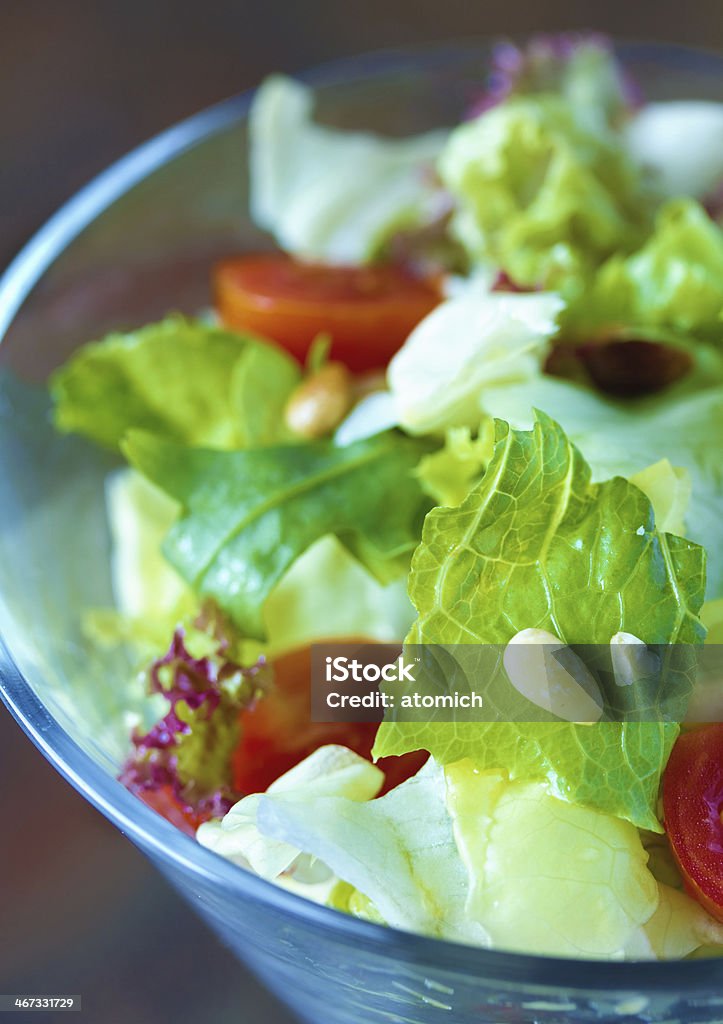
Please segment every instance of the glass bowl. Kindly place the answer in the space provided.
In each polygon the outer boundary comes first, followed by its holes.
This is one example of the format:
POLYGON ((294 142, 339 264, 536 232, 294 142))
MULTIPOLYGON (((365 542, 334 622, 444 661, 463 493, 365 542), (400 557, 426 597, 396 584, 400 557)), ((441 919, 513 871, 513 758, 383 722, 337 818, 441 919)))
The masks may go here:
MULTIPOLYGON (((109 541, 103 506, 103 477, 114 461, 77 438, 55 436, 49 425, 43 380, 76 346, 113 328, 134 326, 176 309, 193 313, 208 302, 208 270, 212 260, 234 251, 269 246, 246 218, 246 118, 250 97, 242 95, 181 123, 125 157, 78 194, 36 235, 2 278, 0 290, 0 506, 0 692, 14 716, 56 769, 141 849, 219 935, 303 1020, 331 1024, 380 1021, 425 1024, 442 1021, 532 1024, 574 1022, 718 1022, 723 1020, 723 960, 636 964, 573 961, 482 950, 383 928, 307 902, 230 864, 196 844, 130 795, 113 777, 128 742, 124 717, 137 700, 125 685, 131 666, 122 652, 103 656, 86 645, 79 626, 84 609, 110 604, 109 541)), ((490 47, 474 44, 365 57, 328 66, 306 77, 318 90, 320 116, 332 123, 404 134, 455 122, 482 87, 490 47)), ((723 57, 678 48, 624 45, 619 52, 650 98, 721 97, 723 57)))

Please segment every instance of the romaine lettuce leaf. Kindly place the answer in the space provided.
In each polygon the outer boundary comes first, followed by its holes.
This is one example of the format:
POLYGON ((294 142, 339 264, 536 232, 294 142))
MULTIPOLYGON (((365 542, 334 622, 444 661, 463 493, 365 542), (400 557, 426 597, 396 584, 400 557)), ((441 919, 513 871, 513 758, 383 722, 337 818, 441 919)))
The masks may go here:
POLYGON ((556 319, 564 305, 555 293, 525 294, 494 293, 473 281, 432 311, 414 330, 389 365, 387 379, 401 425, 412 433, 425 433, 457 426, 478 427, 480 416, 480 396, 484 389, 532 378, 539 374, 549 347, 549 339, 557 330, 556 319))
POLYGON ((341 879, 357 889, 372 902, 377 913, 390 926, 487 945, 484 929, 466 915, 467 876, 456 846, 446 800, 444 773, 431 760, 414 776, 384 796, 367 803, 329 796, 299 802, 281 793, 263 795, 259 801, 257 819, 259 830, 266 835, 319 858, 341 879))
POLYGON ((723 341, 723 231, 694 199, 669 200, 659 209, 653 231, 642 247, 631 255, 615 255, 600 268, 590 285, 566 315, 566 329, 584 335, 587 330, 600 330, 602 326, 628 325, 641 332, 647 328, 654 335, 656 331, 669 330, 680 335, 718 343, 723 341))
MULTIPOLYGON (((412 643, 506 644, 518 632, 531 626, 549 631, 566 643, 606 644, 621 630, 652 644, 698 643, 705 633, 698 617, 705 592, 705 554, 697 545, 657 530, 650 502, 641 490, 620 477, 592 485, 589 466, 556 423, 539 412, 532 432, 517 431, 498 420, 495 454, 483 478, 457 509, 434 509, 426 518, 422 541, 413 559, 408 591, 420 615, 407 640, 412 643)), ((660 777, 678 730, 673 722, 602 722, 595 726, 560 723, 384 722, 380 728, 374 751, 376 757, 423 747, 444 764, 470 756, 480 768, 501 768, 518 778, 547 779, 554 795, 624 818, 641 827, 660 830, 655 811, 660 777)))
POLYGON ((434 132, 407 139, 387 139, 363 132, 344 132, 312 122, 313 95, 310 89, 282 75, 268 77, 257 93, 250 112, 251 213, 258 225, 272 233, 281 248, 295 255, 328 263, 362 263, 372 259, 395 231, 420 227, 437 219, 445 201, 433 174, 434 163, 448 133, 434 132))
POLYGON ((561 97, 547 95, 512 99, 454 130, 439 158, 439 172, 457 205, 452 227, 473 260, 489 260, 500 267, 519 285, 555 288, 560 279, 585 273, 618 250, 630 251, 640 244, 649 226, 651 206, 641 175, 610 131, 587 129, 575 115, 573 108, 561 97))
POLYGON ((115 449, 129 429, 144 429, 178 441, 217 448, 236 448, 247 444, 279 442, 284 419, 278 413, 300 377, 300 370, 290 357, 272 345, 192 319, 174 316, 126 334, 116 333, 79 349, 49 380, 57 429, 81 434, 98 443, 115 449))
POLYGON ((183 506, 182 518, 171 528, 164 545, 166 556, 199 595, 213 597, 248 637, 264 638, 263 603, 296 559, 321 537, 334 533, 384 583, 403 573, 420 535, 422 519, 429 505, 412 473, 426 445, 392 432, 339 449, 324 442, 233 452, 191 449, 143 432, 131 432, 122 449, 132 464, 183 506))
POLYGON ((672 466, 668 459, 662 459, 629 477, 630 482, 639 488, 649 499, 653 508, 657 527, 661 532, 674 534, 678 536, 686 535, 685 518, 689 508, 692 488, 690 475, 685 468, 672 466))
POLYGON ((621 959, 631 937, 653 917, 658 905, 658 885, 647 867, 647 856, 637 830, 629 823, 587 808, 567 803, 549 794, 544 784, 510 780, 501 772, 479 772, 469 760, 447 766, 448 805, 454 822, 455 837, 470 878, 467 914, 483 926, 494 946, 545 955, 621 959))
MULTIPOLYGON (((591 466, 595 482, 618 474, 629 478, 662 459, 667 459, 672 466, 686 470, 690 477, 691 493, 685 516, 685 535, 705 548, 707 553, 707 598, 723 595, 723 527, 721 523, 720 506, 723 495, 723 450, 714 440, 723 429, 723 388, 714 387, 682 397, 664 396, 633 403, 614 402, 577 385, 541 375, 533 381, 514 387, 491 389, 482 395, 484 409, 489 415, 507 419, 515 428, 529 429, 534 419, 533 408, 543 409, 555 417, 591 466)), ((658 503, 656 518, 662 511, 658 503)))

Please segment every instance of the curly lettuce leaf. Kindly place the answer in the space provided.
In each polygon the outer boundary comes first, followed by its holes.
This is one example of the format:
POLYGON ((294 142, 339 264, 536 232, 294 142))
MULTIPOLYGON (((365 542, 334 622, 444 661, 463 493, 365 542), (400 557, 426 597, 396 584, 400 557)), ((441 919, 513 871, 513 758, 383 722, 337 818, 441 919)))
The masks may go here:
POLYGON ((174 316, 129 333, 115 333, 80 348, 50 379, 55 426, 63 432, 78 433, 106 447, 117 448, 128 429, 143 429, 180 442, 217 448, 233 448, 253 444, 279 442, 283 423, 281 408, 300 378, 300 369, 290 357, 272 345, 192 319, 174 316))
POLYGON ((498 420, 494 456, 482 480, 458 510, 434 509, 426 518, 422 542, 414 557, 409 590, 420 617, 409 639, 443 643, 505 643, 519 630, 532 627, 554 631, 564 642, 606 644, 618 630, 634 633, 647 643, 695 643, 703 640, 698 614, 703 598, 704 552, 689 541, 661 533, 655 526, 651 503, 639 489, 620 477, 592 485, 590 468, 560 427, 544 413, 538 413, 533 431, 517 431, 498 420))
POLYGON ((251 212, 256 224, 272 233, 283 250, 301 257, 331 263, 364 263, 375 257, 394 232, 422 227, 438 218, 442 197, 432 169, 446 137, 445 132, 434 132, 407 139, 387 139, 368 133, 335 130, 312 122, 313 95, 310 89, 282 75, 269 77, 256 94, 250 113, 251 212))
POLYGON ((649 225, 651 204, 642 177, 611 132, 590 130, 576 117, 572 106, 559 96, 515 97, 454 130, 439 158, 439 172, 457 205, 452 227, 473 261, 490 261, 504 270, 518 285, 553 287, 563 278, 585 273, 618 250, 630 251, 640 244, 649 225))
POLYGON ((492 51, 488 90, 478 106, 480 112, 516 96, 552 93, 562 96, 580 118, 592 129, 608 128, 623 120, 638 99, 637 90, 616 59, 610 40, 598 33, 567 33, 536 35, 523 47, 507 41, 497 44, 492 51))
MULTIPOLYGON (((606 644, 621 630, 652 644, 699 643, 705 634, 698 616, 705 594, 705 553, 699 546, 656 529, 651 503, 641 490, 620 477, 593 485, 590 468, 559 426, 546 415, 538 412, 533 431, 518 431, 499 420, 494 456, 482 480, 457 509, 434 509, 426 518, 422 541, 413 559, 408 591, 420 615, 407 640, 412 643, 506 644, 517 632, 532 627, 548 630, 567 644, 606 644)), ((554 795, 624 818, 641 827, 659 830, 655 811, 660 777, 679 727, 670 722, 604 722, 594 726, 558 723, 384 722, 373 751, 376 757, 423 747, 444 764, 469 757, 481 768, 505 768, 513 778, 546 779, 554 795)))
POLYGON ((647 329, 653 334, 662 331, 716 343, 723 342, 723 231, 694 199, 677 199, 666 202, 657 213, 654 230, 643 246, 631 255, 615 255, 601 267, 588 289, 566 315, 566 326, 580 334, 607 325, 627 325, 641 332, 647 329))
POLYGON ((248 666, 242 665, 238 659, 239 639, 215 609, 209 606, 194 621, 189 629, 179 627, 175 631, 167 653, 153 662, 147 672, 149 693, 160 695, 167 701, 168 710, 149 731, 133 733, 133 752, 122 768, 119 779, 131 790, 153 803, 153 796, 170 792, 186 814, 200 820, 224 814, 234 802, 231 762, 240 737, 240 712, 263 692, 268 683, 268 667, 263 658, 248 666))
POLYGON ((460 504, 475 483, 479 481, 492 454, 494 442, 494 431, 490 420, 486 420, 474 438, 470 429, 465 427, 453 428, 447 431, 444 446, 437 451, 422 457, 415 472, 424 491, 439 505, 455 506, 460 504))
POLYGON ((268 596, 297 558, 321 537, 334 533, 380 580, 388 582, 402 573, 421 532, 422 519, 429 505, 412 473, 426 445, 392 432, 339 449, 323 442, 234 452, 191 449, 143 432, 131 432, 122 448, 131 464, 178 502, 184 511, 165 539, 164 552, 174 566, 200 596, 211 596, 247 636, 262 639, 265 635, 263 608, 268 596))

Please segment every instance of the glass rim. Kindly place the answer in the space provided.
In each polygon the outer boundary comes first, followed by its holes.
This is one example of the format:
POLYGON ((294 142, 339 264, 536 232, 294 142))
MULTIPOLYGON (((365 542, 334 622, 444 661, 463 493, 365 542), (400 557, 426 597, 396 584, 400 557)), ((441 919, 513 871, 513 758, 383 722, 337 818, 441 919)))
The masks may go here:
MULTIPOLYGON (((0 696, 14 718, 54 768, 87 800, 144 851, 236 893, 345 940, 414 965, 534 988, 610 994, 611 987, 619 997, 651 991, 693 995, 723 988, 723 958, 677 961, 606 961, 552 957, 471 946, 367 922, 299 896, 237 866, 200 845, 149 808, 93 760, 56 721, 19 670, 0 635, 0 696)), ((92 221, 148 175, 205 140, 243 121, 256 90, 251 89, 211 106, 157 134, 111 164, 62 205, 28 241, 0 278, 0 343, 28 296, 57 258, 92 221)), ((464 57, 482 56, 494 40, 482 38, 471 41, 386 50, 330 61, 293 76, 313 86, 330 86, 367 81, 388 73, 433 69, 464 57)), ((711 70, 723 71, 723 56, 713 51, 664 43, 619 42, 615 47, 622 59, 653 59, 656 63, 699 71, 707 63, 711 70)))

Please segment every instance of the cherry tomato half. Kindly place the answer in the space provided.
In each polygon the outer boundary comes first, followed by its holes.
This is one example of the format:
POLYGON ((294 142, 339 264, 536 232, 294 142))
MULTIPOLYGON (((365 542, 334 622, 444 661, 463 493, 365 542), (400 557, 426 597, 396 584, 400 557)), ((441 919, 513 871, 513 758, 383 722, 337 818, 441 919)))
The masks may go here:
MULTIPOLYGON (((311 653, 308 647, 282 656, 274 661, 274 690, 241 714, 242 740, 233 757, 233 787, 237 792, 246 794, 265 791, 271 783, 322 745, 341 744, 369 759, 378 726, 377 723, 314 723, 310 721, 310 695, 311 653)), ((384 793, 413 775, 427 759, 427 753, 418 752, 401 756, 381 759, 377 764, 386 773, 384 793)))
POLYGON ((332 337, 331 355, 357 373, 383 368, 419 321, 441 301, 439 290, 430 282, 415 277, 400 266, 336 267, 298 262, 283 254, 276 253, 233 258, 219 263, 213 270, 214 303, 224 324, 234 329, 247 330, 275 341, 303 362, 313 338, 324 331, 332 337))
POLYGON ((674 854, 684 878, 688 892, 714 917, 723 922, 723 724, 714 724, 684 734, 677 740, 664 774, 663 799, 665 824, 674 854))

